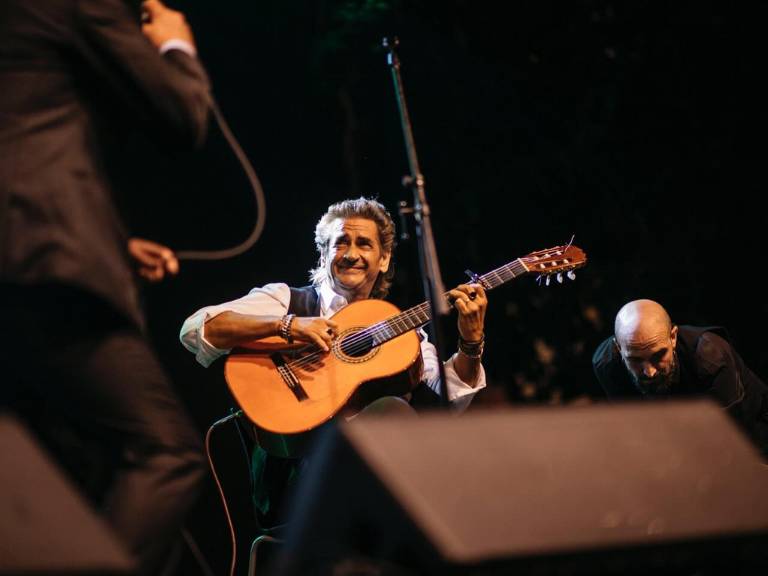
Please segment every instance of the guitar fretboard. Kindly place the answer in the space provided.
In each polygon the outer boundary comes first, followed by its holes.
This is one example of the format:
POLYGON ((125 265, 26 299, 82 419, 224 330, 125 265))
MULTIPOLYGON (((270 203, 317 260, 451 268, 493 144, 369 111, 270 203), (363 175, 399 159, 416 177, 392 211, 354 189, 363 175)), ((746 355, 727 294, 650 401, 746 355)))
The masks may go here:
MULTIPOLYGON (((372 346, 378 346, 404 333, 419 327, 431 321, 431 310, 430 301, 426 301, 401 313, 372 325, 353 336, 353 338, 370 342, 372 346)), ((519 258, 479 277, 479 283, 487 290, 493 289, 529 271, 519 258)), ((447 293, 442 296, 447 299, 447 293)))

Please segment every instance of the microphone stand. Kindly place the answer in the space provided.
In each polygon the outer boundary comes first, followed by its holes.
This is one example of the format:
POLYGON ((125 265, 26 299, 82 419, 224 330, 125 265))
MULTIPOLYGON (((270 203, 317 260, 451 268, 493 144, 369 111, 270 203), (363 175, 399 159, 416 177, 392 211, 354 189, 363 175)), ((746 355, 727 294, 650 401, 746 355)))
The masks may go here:
POLYGON ((434 341, 437 352, 440 381, 441 406, 449 405, 447 385, 444 366, 442 361, 443 341, 440 318, 448 314, 449 310, 441 275, 432 230, 430 209, 426 199, 423 174, 421 172, 418 160, 400 72, 400 61, 395 50, 400 41, 395 37, 392 42, 387 38, 383 38, 383 46, 388 51, 387 62, 391 69, 408 159, 410 174, 403 177, 402 184, 413 191, 413 207, 408 207, 406 202, 400 202, 400 210, 401 221, 405 221, 404 215, 412 213, 414 220, 425 296, 430 304, 434 341))

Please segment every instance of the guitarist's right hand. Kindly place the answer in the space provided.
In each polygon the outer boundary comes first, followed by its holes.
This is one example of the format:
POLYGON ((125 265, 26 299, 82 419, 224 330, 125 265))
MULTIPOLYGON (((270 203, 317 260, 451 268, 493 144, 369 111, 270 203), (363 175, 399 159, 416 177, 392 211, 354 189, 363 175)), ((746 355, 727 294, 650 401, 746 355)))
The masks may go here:
POLYGON ((330 351, 330 346, 334 338, 337 333, 338 327, 337 323, 331 320, 320 317, 294 317, 291 323, 291 336, 295 340, 311 343, 316 345, 322 350, 326 352, 330 351))

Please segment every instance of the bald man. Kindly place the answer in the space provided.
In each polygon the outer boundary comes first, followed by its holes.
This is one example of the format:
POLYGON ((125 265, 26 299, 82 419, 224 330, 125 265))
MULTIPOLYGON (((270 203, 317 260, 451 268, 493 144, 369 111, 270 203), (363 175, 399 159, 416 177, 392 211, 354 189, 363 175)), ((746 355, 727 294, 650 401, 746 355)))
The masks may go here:
POLYGON ((614 336, 602 342, 593 355, 593 369, 603 389, 609 398, 653 398, 679 396, 709 395, 719 402, 764 452, 768 457, 768 387, 747 366, 729 342, 726 331, 719 327, 675 326, 663 306, 651 300, 637 300, 628 303, 620 309, 615 319, 614 336))

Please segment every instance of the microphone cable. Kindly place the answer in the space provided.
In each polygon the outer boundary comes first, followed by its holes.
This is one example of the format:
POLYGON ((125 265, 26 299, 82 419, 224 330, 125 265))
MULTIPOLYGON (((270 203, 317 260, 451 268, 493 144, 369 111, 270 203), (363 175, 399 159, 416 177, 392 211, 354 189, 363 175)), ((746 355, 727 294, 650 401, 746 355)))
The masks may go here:
POLYGON ((177 260, 202 260, 211 261, 228 259, 239 255, 250 249, 260 237, 264 229, 266 218, 266 203, 263 188, 253 166, 231 130, 215 100, 211 94, 211 109, 218 125, 229 146, 234 153, 247 177, 255 197, 257 215, 256 222, 249 236, 241 243, 231 248, 215 250, 185 250, 176 252, 177 260))
POLYGON ((234 576, 237 562, 237 542, 236 533, 232 518, 224 491, 211 454, 211 435, 215 428, 231 420, 236 419, 243 415, 243 410, 238 410, 225 417, 218 420, 211 425, 208 430, 205 437, 205 451, 211 472, 219 493, 223 507, 225 516, 229 530, 232 549, 229 573, 229 576, 234 576))

